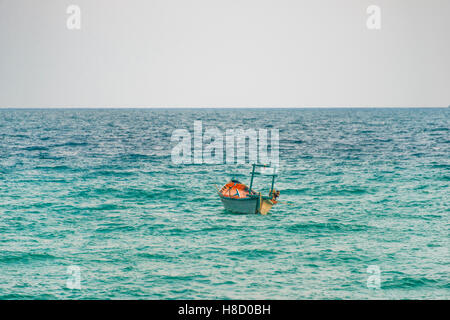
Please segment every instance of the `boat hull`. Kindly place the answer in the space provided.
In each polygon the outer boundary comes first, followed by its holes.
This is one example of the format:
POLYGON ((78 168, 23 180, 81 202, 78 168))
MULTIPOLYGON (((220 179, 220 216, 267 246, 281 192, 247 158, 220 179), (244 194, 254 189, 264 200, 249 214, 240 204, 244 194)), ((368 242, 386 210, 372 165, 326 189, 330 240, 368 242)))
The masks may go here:
POLYGON ((249 214, 253 214, 257 213, 259 205, 259 198, 239 199, 235 199, 224 197, 220 197, 225 209, 232 212, 236 213, 249 214))
POLYGON ((235 199, 237 198, 231 198, 222 196, 219 194, 220 197, 225 209, 232 212, 236 213, 247 214, 257 214, 259 213, 264 215, 269 212, 273 204, 274 203, 265 197, 241 198, 235 199), (259 204, 261 200, 261 205, 259 204))

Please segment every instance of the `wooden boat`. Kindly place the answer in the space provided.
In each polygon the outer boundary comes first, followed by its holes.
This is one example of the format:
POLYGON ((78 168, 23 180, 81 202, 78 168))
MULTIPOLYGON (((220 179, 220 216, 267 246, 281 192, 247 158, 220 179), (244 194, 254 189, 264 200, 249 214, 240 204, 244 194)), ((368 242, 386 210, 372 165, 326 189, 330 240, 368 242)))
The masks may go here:
POLYGON ((265 215, 269 212, 273 205, 277 203, 277 197, 279 196, 280 192, 274 189, 274 185, 276 174, 271 174, 272 178, 272 182, 269 194, 268 196, 264 196, 259 192, 252 190, 254 175, 258 173, 254 171, 256 167, 268 167, 267 165, 253 164, 253 168, 251 174, 250 187, 248 187, 237 180, 233 179, 223 186, 218 192, 218 194, 226 210, 237 213, 250 214, 261 214, 265 215))

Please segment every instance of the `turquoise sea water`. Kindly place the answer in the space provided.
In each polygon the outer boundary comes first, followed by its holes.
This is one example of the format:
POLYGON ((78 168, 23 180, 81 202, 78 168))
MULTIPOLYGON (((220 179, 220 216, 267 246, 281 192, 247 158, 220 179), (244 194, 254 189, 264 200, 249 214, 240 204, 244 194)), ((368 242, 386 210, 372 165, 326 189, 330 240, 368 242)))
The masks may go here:
POLYGON ((450 299, 449 262, 450 109, 310 109, 154 110, 150 109, 68 110, 22 110, 0 109, 0 299, 199 299, 203 298, 266 299, 428 299, 450 299), (192 132, 194 120, 203 120, 203 128, 279 128, 281 172, 276 187, 281 190, 281 199, 295 204, 277 204, 268 216, 232 214, 224 210, 215 192, 214 184, 222 185, 233 175, 247 184, 250 165, 173 165, 170 159, 172 130, 185 128, 192 132), (81 289, 68 289, 68 266, 79 266, 81 274, 81 289), (380 269, 380 289, 367 288, 367 268, 372 264, 380 269))

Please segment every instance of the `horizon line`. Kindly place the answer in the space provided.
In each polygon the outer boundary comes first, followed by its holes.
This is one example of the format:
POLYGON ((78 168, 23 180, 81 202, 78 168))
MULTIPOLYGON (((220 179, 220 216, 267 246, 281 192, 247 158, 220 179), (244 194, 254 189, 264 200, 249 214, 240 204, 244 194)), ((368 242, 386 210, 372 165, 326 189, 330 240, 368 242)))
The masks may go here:
POLYGON ((358 109, 369 109, 373 108, 382 109, 395 109, 399 108, 408 109, 435 108, 441 108, 443 109, 450 108, 450 104, 449 106, 382 106, 0 106, 0 109, 318 109, 320 108, 325 109, 329 108, 338 109, 349 109, 353 108, 358 109))

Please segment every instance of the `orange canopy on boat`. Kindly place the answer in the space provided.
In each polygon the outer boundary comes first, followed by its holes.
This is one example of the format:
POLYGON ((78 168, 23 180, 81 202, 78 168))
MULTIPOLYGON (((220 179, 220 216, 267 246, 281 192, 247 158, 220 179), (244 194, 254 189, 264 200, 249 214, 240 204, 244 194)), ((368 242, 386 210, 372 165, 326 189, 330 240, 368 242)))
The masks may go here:
MULTIPOLYGON (((237 199, 240 198, 246 198, 250 193, 250 192, 247 186, 237 181, 232 180, 223 186, 221 190, 220 189, 220 194, 226 197, 231 198, 237 199)), ((254 194, 254 192, 251 193, 254 194)))

